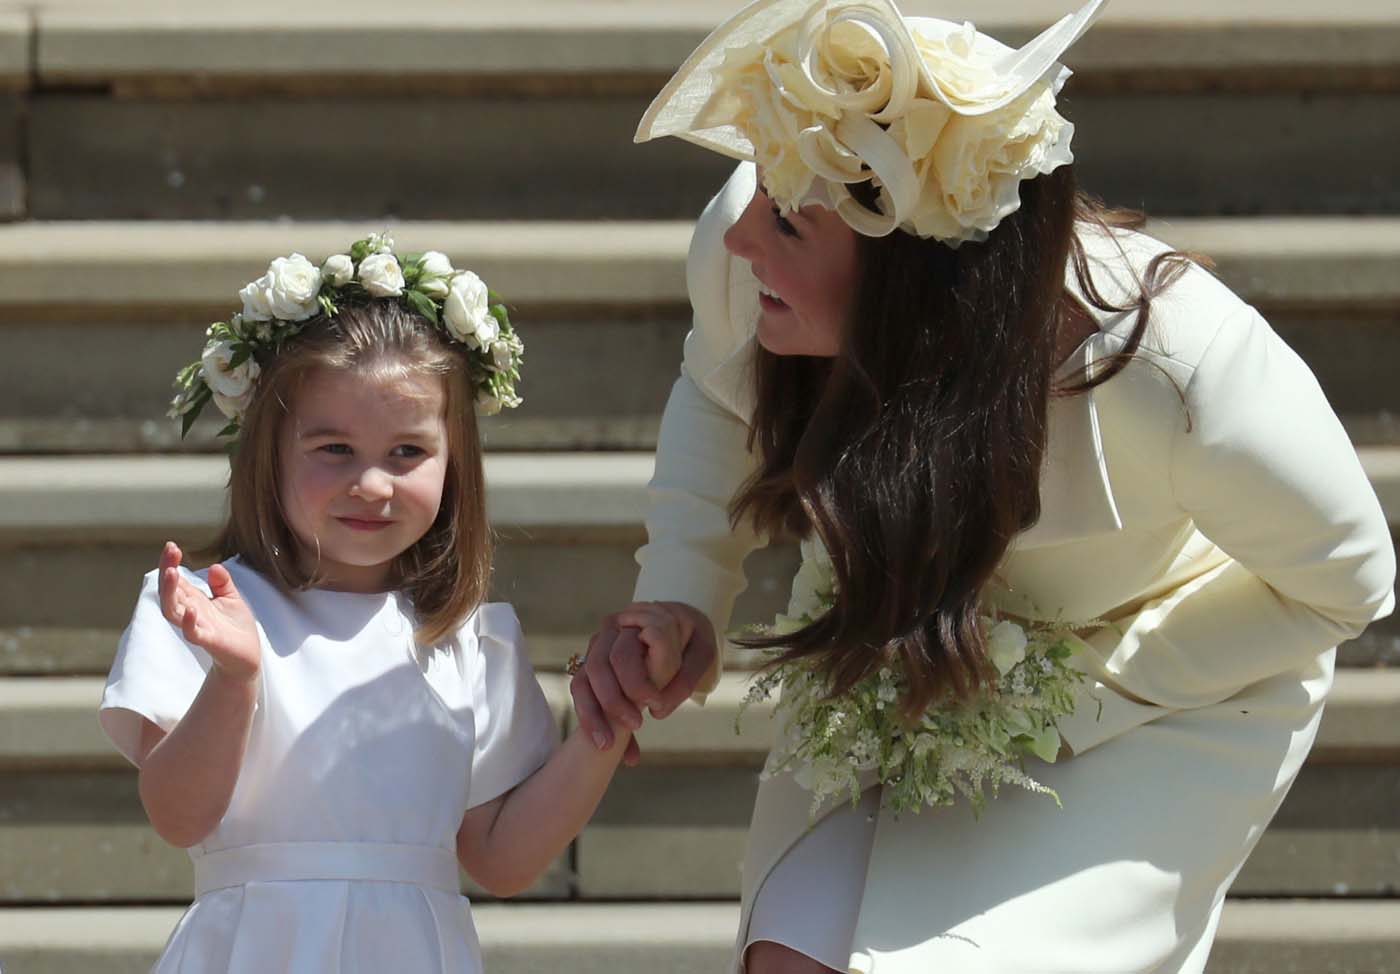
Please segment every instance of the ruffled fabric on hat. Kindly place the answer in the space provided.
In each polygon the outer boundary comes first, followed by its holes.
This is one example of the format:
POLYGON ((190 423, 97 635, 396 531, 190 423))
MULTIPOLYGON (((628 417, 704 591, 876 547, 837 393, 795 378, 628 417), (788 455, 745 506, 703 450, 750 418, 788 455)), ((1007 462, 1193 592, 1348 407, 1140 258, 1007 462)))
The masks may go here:
POLYGON ((671 134, 762 167, 765 190, 785 212, 815 200, 836 210, 857 232, 878 237, 898 229, 954 244, 983 239, 1005 216, 1019 208, 1019 182, 1070 163, 1073 127, 1054 110, 1055 96, 1069 74, 1056 60, 1096 17, 1105 0, 1094 0, 1015 51, 972 28, 930 18, 904 18, 891 0, 758 0, 711 34, 654 100, 638 126, 637 142, 671 134), (846 186, 868 180, 879 189, 876 211, 853 200, 846 186))

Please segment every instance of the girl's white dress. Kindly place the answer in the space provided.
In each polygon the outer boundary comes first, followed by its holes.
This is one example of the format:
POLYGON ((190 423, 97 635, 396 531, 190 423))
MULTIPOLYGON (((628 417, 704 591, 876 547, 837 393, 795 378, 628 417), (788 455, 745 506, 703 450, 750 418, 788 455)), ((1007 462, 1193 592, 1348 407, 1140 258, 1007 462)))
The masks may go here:
MULTIPOLYGON (((262 629, 263 656, 259 696, 242 769, 229 808, 216 829, 191 850, 197 893, 154 968, 157 974, 364 972, 479 972, 482 960, 468 902, 460 893, 454 837, 466 810, 500 796, 542 765, 558 741, 558 728, 527 660, 515 611, 507 604, 482 604, 447 644, 430 652, 414 648, 412 608, 396 593, 362 594, 315 590, 288 595, 235 558, 225 563, 262 629)), ((147 574, 133 618, 121 640, 101 704, 101 725, 116 746, 134 761, 144 716, 167 731, 177 723, 199 691, 212 661, 164 619, 159 608, 156 572, 147 574)), ((206 572, 186 574, 207 592, 206 572)))

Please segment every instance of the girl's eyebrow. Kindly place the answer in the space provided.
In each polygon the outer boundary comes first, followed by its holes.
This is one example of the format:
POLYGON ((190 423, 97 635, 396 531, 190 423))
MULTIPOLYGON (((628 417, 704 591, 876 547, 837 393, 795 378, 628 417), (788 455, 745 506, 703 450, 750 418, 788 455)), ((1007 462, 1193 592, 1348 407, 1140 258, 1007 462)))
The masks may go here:
MULTIPOLYGON (((334 427, 322 426, 303 431, 298 434, 299 440, 307 440, 321 438, 334 438, 349 439, 353 435, 334 427)), ((426 427, 413 427, 393 433, 389 438, 393 440, 428 440, 433 438, 434 431, 426 427)))

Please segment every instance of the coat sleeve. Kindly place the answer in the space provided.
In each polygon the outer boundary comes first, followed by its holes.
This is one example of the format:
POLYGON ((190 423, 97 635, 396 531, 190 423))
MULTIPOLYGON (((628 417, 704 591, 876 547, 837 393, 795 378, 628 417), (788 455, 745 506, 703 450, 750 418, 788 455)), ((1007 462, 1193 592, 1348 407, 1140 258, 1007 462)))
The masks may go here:
MULTIPOLYGON (((698 220, 687 263, 688 290, 694 314, 693 327, 686 340, 681 375, 673 387, 662 420, 646 518, 648 542, 636 553, 640 569, 634 597, 640 601, 662 600, 686 602, 704 613, 721 636, 727 627, 735 599, 744 587, 743 560, 759 543, 759 538, 745 526, 730 527, 728 503, 755 466, 747 447, 750 401, 745 389, 752 352, 752 322, 735 320, 731 314, 731 292, 739 269, 724 249, 722 235, 750 200, 755 182, 751 164, 741 165, 698 220)), ((719 679, 720 661, 701 683, 701 691, 711 691, 719 679)))
MULTIPOLYGON (((1152 704, 1169 709, 1200 707, 1223 701, 1253 683, 1304 665, 1393 610, 1396 558, 1387 520, 1352 445, 1309 369, 1252 308, 1244 306, 1225 320, 1203 354, 1184 391, 1189 420, 1174 435, 1169 466, 1172 492, 1202 533, 1232 558, 1218 567, 1146 606, 1128 619, 1087 639, 1116 685, 1152 704)), ((1061 730, 1076 753, 1093 746, 1115 733, 1078 720, 1079 727, 1061 730)))

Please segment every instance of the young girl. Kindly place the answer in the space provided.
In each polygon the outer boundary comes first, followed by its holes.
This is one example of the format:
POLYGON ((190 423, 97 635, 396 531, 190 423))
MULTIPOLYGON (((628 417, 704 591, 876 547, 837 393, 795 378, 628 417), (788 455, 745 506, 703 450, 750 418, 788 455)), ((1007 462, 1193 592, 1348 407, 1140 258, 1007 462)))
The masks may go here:
POLYGON ((101 706, 101 723, 114 744, 139 768, 140 798, 157 833, 191 852, 197 893, 156 966, 157 972, 476 972, 481 952, 458 879, 458 866, 499 897, 521 892, 564 850, 595 809, 620 755, 573 737, 556 749, 557 724, 530 669, 516 615, 507 604, 483 604, 491 562, 475 411, 514 404, 521 345, 480 279, 436 254, 397 258, 388 239, 371 237, 318 268, 299 255, 274 261, 267 275, 243 290, 244 313, 214 327, 202 360, 181 373, 174 413, 190 420, 212 398, 237 436, 230 481, 230 516, 216 547, 223 562, 198 573, 183 568, 180 548, 168 542, 122 637, 101 706))

